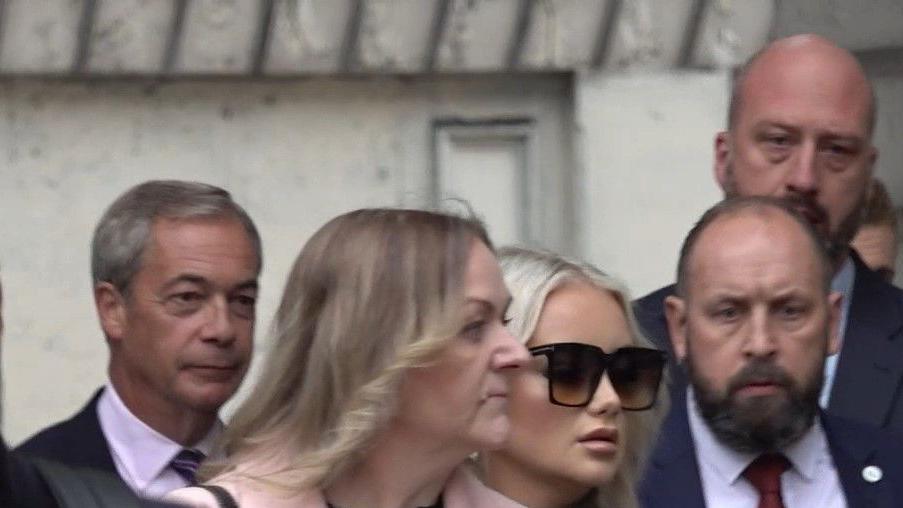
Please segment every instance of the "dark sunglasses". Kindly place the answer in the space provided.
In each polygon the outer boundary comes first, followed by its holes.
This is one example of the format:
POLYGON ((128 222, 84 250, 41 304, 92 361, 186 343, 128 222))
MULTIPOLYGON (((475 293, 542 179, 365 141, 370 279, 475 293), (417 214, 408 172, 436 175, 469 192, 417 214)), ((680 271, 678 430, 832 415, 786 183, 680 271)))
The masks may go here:
POLYGON ((608 353, 593 345, 567 342, 529 348, 530 353, 536 358, 545 358, 545 365, 540 369, 549 382, 549 399, 552 404, 570 407, 579 407, 588 405, 594 396, 603 375, 607 374, 613 388, 620 399, 622 409, 635 411, 648 409, 654 405, 662 377, 666 354, 660 350, 637 347, 624 347, 608 353))

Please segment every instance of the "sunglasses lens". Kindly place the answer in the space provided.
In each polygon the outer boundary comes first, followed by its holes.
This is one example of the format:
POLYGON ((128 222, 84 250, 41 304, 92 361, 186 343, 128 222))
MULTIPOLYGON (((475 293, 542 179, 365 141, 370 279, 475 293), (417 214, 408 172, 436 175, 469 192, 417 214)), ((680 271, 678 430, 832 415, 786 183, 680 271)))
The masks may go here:
POLYGON ((622 348, 610 356, 607 371, 610 380, 621 401, 622 409, 635 410, 647 409, 654 404, 661 379, 664 362, 664 356, 658 351, 639 348, 622 348))
POLYGON ((550 380, 553 400, 560 404, 575 406, 584 405, 588 403, 592 396, 600 376, 599 362, 594 354, 587 354, 586 349, 579 347, 565 347, 555 347, 548 370, 548 375, 550 380))

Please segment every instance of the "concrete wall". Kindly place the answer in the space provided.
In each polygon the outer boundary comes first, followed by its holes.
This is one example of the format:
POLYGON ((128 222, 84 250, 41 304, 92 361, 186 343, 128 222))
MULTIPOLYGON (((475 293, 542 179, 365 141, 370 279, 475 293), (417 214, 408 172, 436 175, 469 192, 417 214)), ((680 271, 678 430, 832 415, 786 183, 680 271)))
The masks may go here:
POLYGON ((436 118, 532 117, 541 120, 540 138, 569 131, 571 80, 563 76, 455 78, 271 81, 264 84, 238 81, 201 81, 156 85, 138 81, 83 83, 29 80, 0 82, 0 273, 3 283, 6 327, 2 354, 5 395, 4 436, 13 444, 48 424, 73 413, 105 379, 106 348, 94 315, 89 278, 89 240, 96 220, 114 198, 131 185, 150 178, 197 179, 229 188, 258 224, 264 240, 265 259, 258 327, 259 353, 266 351, 265 332, 288 268, 306 238, 330 217, 357 207, 377 205, 428 205, 431 125, 436 118))
POLYGON ((541 207, 574 207, 561 213, 561 224, 546 224, 545 246, 578 253, 626 281, 637 296, 672 280, 677 247, 695 217, 720 196, 711 178, 711 142, 725 115, 728 77, 723 73, 641 73, 617 76, 587 72, 573 80, 566 76, 440 78, 282 81, 269 83, 201 81, 157 85, 140 81, 82 83, 30 80, 7 81, 0 86, 0 210, 4 219, 0 247, 0 268, 6 299, 4 435, 13 443, 75 411, 105 378, 106 348, 94 315, 88 272, 89 241, 94 224, 106 206, 127 187, 150 178, 182 178, 206 181, 229 188, 257 221, 263 236, 266 255, 258 327, 258 353, 266 353, 266 328, 290 264, 305 239, 328 218, 352 208, 371 205, 430 205, 432 125, 437 118, 534 118, 540 153, 535 164, 548 172, 575 173, 558 196, 545 185, 541 207))
MULTIPOLYGON (((150 178, 189 178, 228 187, 258 222, 264 239, 266 256, 258 334, 260 354, 266 351, 265 331, 288 267, 304 240, 328 218, 352 208, 370 205, 429 205, 432 124, 437 118, 537 118, 543 150, 561 149, 563 165, 546 169, 570 172, 569 159, 577 160, 571 192, 548 201, 571 204, 577 224, 561 224, 574 235, 550 246, 574 251, 625 280, 636 296, 672 281, 678 247, 686 231, 702 211, 721 197, 711 175, 713 134, 724 126, 730 76, 725 72, 585 72, 572 79, 565 75, 379 78, 248 81, 210 80, 163 84, 138 81, 61 82, 25 79, 0 82, 0 274, 4 284, 6 328, 3 359, 5 386, 4 434, 13 444, 47 424, 71 414, 105 378, 106 349, 94 317, 88 273, 88 245, 94 223, 111 200, 129 186, 150 178)), ((878 173, 888 182, 896 203, 901 203, 903 153, 898 138, 903 99, 899 75, 885 72, 874 75, 881 108, 876 141, 881 151, 878 173)))
POLYGON ((884 181, 894 202, 898 207, 903 205, 903 138, 903 75, 898 76, 876 76, 873 81, 878 102, 878 121, 873 139, 880 151, 875 174, 884 181))
POLYGON ((586 255, 603 269, 625 280, 634 295, 638 296, 673 282, 679 247, 686 233, 701 213, 722 197, 712 175, 712 150, 714 134, 724 127, 729 89, 728 73, 687 73, 619 75, 589 74, 578 81, 576 107, 581 142, 580 149, 584 178, 580 197, 586 255))

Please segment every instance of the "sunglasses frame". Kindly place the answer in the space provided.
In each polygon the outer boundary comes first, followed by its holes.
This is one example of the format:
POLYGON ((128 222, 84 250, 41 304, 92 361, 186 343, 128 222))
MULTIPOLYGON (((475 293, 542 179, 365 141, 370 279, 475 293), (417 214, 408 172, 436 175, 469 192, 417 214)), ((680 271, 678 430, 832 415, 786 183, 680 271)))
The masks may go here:
POLYGON ((607 374, 611 357, 621 352, 636 350, 642 351, 650 359, 659 363, 660 374, 654 388, 651 402, 647 406, 632 408, 627 408, 622 405, 621 409, 627 411, 643 411, 652 408, 658 400, 658 394, 664 374, 664 370, 667 360, 667 354, 661 350, 636 346, 630 346, 619 348, 611 353, 607 353, 597 346, 578 342, 561 342, 528 348, 530 356, 545 356, 550 369, 552 364, 555 348, 571 348, 576 346, 585 350, 597 352, 602 367, 598 374, 598 378, 593 380, 595 386, 589 393, 586 402, 579 404, 569 404, 556 400, 554 396, 553 381, 551 374, 547 372, 544 376, 547 380, 549 403, 565 407, 584 407, 589 405, 604 376, 607 374))

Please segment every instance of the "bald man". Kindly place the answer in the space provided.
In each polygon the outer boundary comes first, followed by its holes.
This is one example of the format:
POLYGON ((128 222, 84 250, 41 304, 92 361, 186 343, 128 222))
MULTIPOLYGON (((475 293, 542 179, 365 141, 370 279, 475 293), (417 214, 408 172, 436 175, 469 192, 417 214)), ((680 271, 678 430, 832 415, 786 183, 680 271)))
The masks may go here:
POLYGON ((821 412, 818 403, 825 359, 837 350, 837 327, 841 305, 839 294, 830 290, 833 267, 822 240, 804 217, 770 196, 728 199, 710 209, 688 235, 681 250, 676 294, 666 297, 666 314, 675 354, 691 380, 686 398, 673 404, 640 491, 645 508, 796 508, 903 507, 903 443, 888 431, 821 412))
MULTIPOLYGON (((804 216, 816 230, 829 253, 833 272, 832 289, 842 295, 839 320, 839 353, 830 356, 825 363, 825 380, 819 399, 821 406, 836 414, 903 433, 903 293, 867 267, 849 244, 859 226, 878 152, 871 142, 877 113, 872 88, 857 60, 847 51, 816 35, 801 35, 778 40, 761 50, 742 68, 734 84, 728 118, 728 130, 716 134, 714 146, 714 176, 726 196, 771 196, 780 198, 804 216)), ((662 302, 675 291, 671 285, 638 300, 635 305, 642 327, 660 347, 671 348, 662 302)), ((672 385, 674 395, 680 397, 686 386, 686 377, 676 371, 672 385)))

